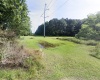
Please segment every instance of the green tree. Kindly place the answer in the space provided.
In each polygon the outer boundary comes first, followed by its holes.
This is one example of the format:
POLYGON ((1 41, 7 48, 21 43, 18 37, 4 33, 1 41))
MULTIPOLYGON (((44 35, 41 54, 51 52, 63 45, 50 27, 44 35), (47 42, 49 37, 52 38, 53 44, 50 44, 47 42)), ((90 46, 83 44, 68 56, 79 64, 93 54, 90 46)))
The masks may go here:
POLYGON ((30 27, 30 20, 28 16, 28 11, 27 6, 25 2, 27 0, 1 0, 0 3, 0 28, 3 30, 7 29, 8 30, 12 30, 13 31, 18 35, 23 32, 27 32, 27 34, 30 30, 29 31, 30 27))
MULTIPOLYGON (((81 20, 71 19, 65 19, 63 18, 59 20, 56 18, 55 18, 51 20, 50 21, 45 23, 46 25, 46 35, 49 36, 76 36, 74 35, 78 33, 80 28, 81 28, 81 20)), ((43 24, 39 26, 35 33, 37 35, 43 35, 44 28, 44 24, 43 24)))
POLYGON ((80 31, 76 36, 77 38, 81 38, 81 37, 85 39, 89 39, 100 40, 100 13, 99 13, 95 14, 96 15, 92 14, 88 15, 88 18, 84 20, 84 22, 80 31))

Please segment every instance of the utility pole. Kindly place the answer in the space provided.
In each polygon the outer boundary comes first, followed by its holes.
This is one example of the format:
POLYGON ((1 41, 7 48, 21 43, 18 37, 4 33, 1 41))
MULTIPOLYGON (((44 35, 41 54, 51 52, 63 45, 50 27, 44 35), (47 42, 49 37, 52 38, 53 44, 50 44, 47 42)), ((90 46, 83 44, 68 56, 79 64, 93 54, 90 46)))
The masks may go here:
POLYGON ((48 9, 47 8, 47 4, 45 4, 44 11, 44 39, 45 37, 45 21, 46 15, 45 17, 46 11, 46 10, 50 10, 48 9))

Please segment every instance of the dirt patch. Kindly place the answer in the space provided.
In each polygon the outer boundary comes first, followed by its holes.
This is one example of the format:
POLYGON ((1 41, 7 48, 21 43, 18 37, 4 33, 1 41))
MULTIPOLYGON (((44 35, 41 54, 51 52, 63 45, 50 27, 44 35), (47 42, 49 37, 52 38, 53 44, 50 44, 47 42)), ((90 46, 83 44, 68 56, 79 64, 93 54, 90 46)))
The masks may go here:
POLYGON ((44 41, 40 41, 39 43, 43 48, 47 48, 59 46, 58 44, 54 44, 44 41))

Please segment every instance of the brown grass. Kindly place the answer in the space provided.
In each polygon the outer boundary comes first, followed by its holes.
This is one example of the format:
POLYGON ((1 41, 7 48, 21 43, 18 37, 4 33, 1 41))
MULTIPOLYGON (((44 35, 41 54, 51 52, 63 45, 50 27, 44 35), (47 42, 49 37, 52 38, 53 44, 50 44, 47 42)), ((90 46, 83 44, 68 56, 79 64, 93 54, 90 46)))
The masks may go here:
POLYGON ((19 43, 15 41, 14 42, 10 41, 8 41, 4 43, 4 47, 2 47, 2 51, 0 52, 1 54, 0 66, 3 67, 7 67, 12 68, 21 67, 28 68, 27 64, 28 65, 28 63, 26 64, 24 64, 26 60, 30 58, 31 56, 32 58, 32 62, 36 61, 37 60, 42 59, 43 55, 43 52, 40 50, 34 50, 25 48, 22 46, 18 45, 19 43))

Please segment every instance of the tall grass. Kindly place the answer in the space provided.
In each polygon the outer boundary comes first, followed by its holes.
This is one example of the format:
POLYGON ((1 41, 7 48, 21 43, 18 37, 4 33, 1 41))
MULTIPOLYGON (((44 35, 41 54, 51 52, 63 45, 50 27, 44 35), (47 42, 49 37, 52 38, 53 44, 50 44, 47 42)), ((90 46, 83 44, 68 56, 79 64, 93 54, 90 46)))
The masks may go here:
MULTIPOLYGON (((100 80, 100 61, 96 58, 92 56, 89 55, 92 54, 95 52, 95 46, 87 45, 89 44, 85 45, 80 43, 79 44, 71 41, 65 40, 59 40, 54 37, 45 37, 47 38, 39 37, 33 37, 33 39, 29 39, 32 37, 27 36, 29 37, 24 37, 24 40, 21 40, 21 43, 24 43, 24 45, 32 49, 33 48, 38 49, 41 47, 37 46, 40 41, 44 41, 45 43, 45 41, 51 44, 56 44, 57 46, 57 44, 60 46, 45 48, 43 49, 44 55, 44 61, 43 61, 45 66, 44 70, 43 70, 39 73, 40 75, 37 80, 59 80, 66 79, 64 80, 68 79, 71 80, 69 79, 76 80, 100 80), (32 45, 37 45, 35 46, 32 45), (28 44, 29 43, 31 44, 28 44)), ((92 44, 92 41, 91 42, 92 44)))
POLYGON ((79 39, 72 37, 68 37, 64 38, 56 38, 60 40, 65 40, 73 42, 79 44, 83 44, 87 45, 96 46, 98 42, 93 40, 85 40, 79 39))
POLYGON ((100 59, 100 43, 99 43, 95 46, 94 53, 90 55, 92 55, 92 56, 98 59, 100 59))
POLYGON ((44 67, 42 63, 42 51, 38 50, 34 50, 24 47, 21 45, 20 45, 18 41, 7 40, 5 38, 5 40, 1 42, 3 42, 3 46, 0 46, 1 47, 0 50, 0 80, 33 80, 40 75, 39 74, 39 73, 44 67))

